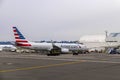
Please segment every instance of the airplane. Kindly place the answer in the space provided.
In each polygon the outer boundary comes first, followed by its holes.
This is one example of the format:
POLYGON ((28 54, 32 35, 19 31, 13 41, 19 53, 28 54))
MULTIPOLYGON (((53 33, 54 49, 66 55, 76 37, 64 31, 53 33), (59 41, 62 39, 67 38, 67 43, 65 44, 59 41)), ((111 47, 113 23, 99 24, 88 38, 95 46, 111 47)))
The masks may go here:
POLYGON ((11 42, 7 41, 6 42, 4 41, 5 42, 1 41, 0 44, 0 51, 13 51, 11 52, 16 51, 16 46, 15 48, 14 43, 13 45, 11 40, 11 42))
POLYGON ((14 52, 16 49, 16 47, 12 45, 8 44, 2 44, 4 45, 0 45, 0 51, 4 51, 3 50, 7 51, 8 50, 14 52))
POLYGON ((16 46, 26 48, 32 49, 38 51, 36 50, 47 51, 51 53, 49 54, 53 54, 57 52, 58 54, 58 52, 61 53, 67 53, 72 52, 74 54, 79 54, 77 53, 83 51, 86 52, 87 50, 87 49, 85 45, 77 43, 56 43, 50 42, 52 43, 42 42, 38 43, 34 42, 32 42, 26 39, 23 35, 18 29, 17 27, 13 27, 13 29, 15 40, 16 46))

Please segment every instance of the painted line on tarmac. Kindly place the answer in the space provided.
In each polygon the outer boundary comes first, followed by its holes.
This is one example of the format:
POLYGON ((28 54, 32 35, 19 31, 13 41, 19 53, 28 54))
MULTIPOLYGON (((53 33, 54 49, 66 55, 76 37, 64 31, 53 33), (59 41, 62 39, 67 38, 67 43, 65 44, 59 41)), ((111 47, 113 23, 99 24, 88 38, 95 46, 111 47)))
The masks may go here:
POLYGON ((81 61, 72 62, 68 62, 56 64, 52 64, 43 66, 36 66, 23 68, 12 69, 4 70, 0 70, 0 73, 12 72, 19 71, 23 71, 36 69, 47 68, 51 67, 55 67, 67 65, 76 64, 81 63, 86 61, 84 60, 79 60, 81 61))
POLYGON ((93 60, 87 60, 84 62, 91 62, 104 63, 111 63, 120 64, 120 62, 118 61, 113 61, 101 60, 95 60, 97 61, 93 60))

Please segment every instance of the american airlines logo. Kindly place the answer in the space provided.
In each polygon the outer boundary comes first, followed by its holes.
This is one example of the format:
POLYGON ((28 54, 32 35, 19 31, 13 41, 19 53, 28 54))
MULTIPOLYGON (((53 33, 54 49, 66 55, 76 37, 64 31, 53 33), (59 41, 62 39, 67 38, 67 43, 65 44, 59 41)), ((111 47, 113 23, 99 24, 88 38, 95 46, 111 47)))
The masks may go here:
POLYGON ((82 48, 80 46, 74 45, 61 45, 62 48, 82 48))

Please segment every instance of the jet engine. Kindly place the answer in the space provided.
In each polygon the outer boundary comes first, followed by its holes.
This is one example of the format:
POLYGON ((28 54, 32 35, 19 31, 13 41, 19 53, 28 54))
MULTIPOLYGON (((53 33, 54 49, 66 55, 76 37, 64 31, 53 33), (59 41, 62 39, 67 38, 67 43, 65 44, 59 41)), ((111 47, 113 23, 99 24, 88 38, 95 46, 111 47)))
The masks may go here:
POLYGON ((63 48, 61 50, 62 53, 66 53, 70 52, 69 49, 63 48))

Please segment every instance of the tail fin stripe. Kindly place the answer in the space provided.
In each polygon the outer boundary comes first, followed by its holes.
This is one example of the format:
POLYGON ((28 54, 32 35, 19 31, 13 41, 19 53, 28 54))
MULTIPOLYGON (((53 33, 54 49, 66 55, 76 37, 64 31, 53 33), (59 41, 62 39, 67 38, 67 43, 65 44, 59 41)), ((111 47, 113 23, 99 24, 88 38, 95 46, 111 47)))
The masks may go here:
POLYGON ((15 37, 15 39, 19 39, 19 37, 15 37))
POLYGON ((24 46, 22 47, 27 46, 31 46, 31 44, 21 44, 17 43, 17 46, 24 46))
POLYGON ((16 27, 13 27, 14 34, 18 34, 20 38, 25 39, 25 38, 21 33, 16 27))
POLYGON ((14 34, 16 36, 20 36, 18 34, 14 34))
POLYGON ((16 42, 27 42, 29 41, 23 40, 16 40, 16 42))
POLYGON ((31 46, 31 45, 25 38, 22 34, 17 28, 18 27, 13 27, 14 36, 16 41, 16 45, 19 46, 23 47, 27 46, 31 46))
POLYGON ((17 32, 15 29, 12 31, 17 32))
POLYGON ((23 36, 19 35, 20 40, 21 39, 25 39, 23 36))
POLYGON ((15 39, 20 39, 19 36, 15 36, 15 39))

